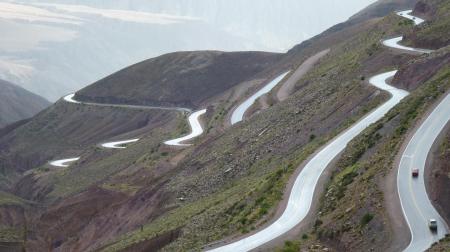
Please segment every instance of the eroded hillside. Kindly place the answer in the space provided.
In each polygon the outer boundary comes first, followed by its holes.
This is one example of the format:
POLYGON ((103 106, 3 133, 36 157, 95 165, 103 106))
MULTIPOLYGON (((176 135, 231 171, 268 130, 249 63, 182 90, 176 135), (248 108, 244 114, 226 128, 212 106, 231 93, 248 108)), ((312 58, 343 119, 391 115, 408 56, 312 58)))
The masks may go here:
MULTIPOLYGON (((30 121, 0 132, 0 158, 2 171, 8 180, 3 180, 6 201, 0 201, 0 209, 17 216, 0 230, 0 238, 33 251, 51 250, 60 251, 133 251, 152 250, 174 251, 199 250, 216 246, 260 229, 272 221, 285 203, 285 190, 301 169, 301 164, 331 139, 388 99, 388 94, 368 84, 368 78, 391 69, 400 69, 392 83, 411 92, 410 96, 378 123, 372 126, 352 142, 323 178, 317 196, 321 198, 305 224, 263 248, 271 252, 276 246, 287 251, 325 247, 339 251, 381 249, 394 251, 402 247, 408 238, 400 234, 405 223, 395 221, 395 206, 389 198, 389 178, 396 155, 408 133, 421 117, 449 88, 448 46, 428 55, 406 54, 382 46, 380 40, 408 32, 420 39, 422 33, 409 22, 391 12, 416 1, 382 1, 347 23, 341 24, 281 55, 255 52, 239 53, 205 52, 174 53, 140 63, 108 77, 77 93, 76 99, 99 102, 169 106, 207 107, 208 111, 202 122, 207 131, 188 148, 175 148, 163 145, 163 141, 188 131, 184 113, 168 111, 102 107, 68 103, 62 100, 30 121), (293 70, 313 54, 329 48, 329 52, 296 83, 289 98, 279 103, 275 97, 276 89, 265 98, 271 102, 254 109, 258 113, 231 127, 228 122, 231 111, 241 101, 282 71, 293 70), (105 140, 138 137, 139 141, 120 151, 103 149, 97 145, 105 140), (46 162, 54 158, 81 154, 81 159, 66 169, 50 167, 46 162)), ((426 1, 431 9, 441 10, 443 1, 426 1)), ((441 23, 429 23, 430 30, 441 23)))

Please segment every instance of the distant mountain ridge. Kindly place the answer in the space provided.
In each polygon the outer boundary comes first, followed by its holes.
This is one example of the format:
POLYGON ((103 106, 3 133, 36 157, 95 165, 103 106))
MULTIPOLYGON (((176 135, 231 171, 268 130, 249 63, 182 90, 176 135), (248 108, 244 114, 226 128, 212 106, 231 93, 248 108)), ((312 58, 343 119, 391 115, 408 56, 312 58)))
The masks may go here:
POLYGON ((50 105, 50 102, 43 98, 20 87, 16 85, 6 81, 0 79, 0 127, 4 127, 8 124, 24 119, 31 117, 50 105))

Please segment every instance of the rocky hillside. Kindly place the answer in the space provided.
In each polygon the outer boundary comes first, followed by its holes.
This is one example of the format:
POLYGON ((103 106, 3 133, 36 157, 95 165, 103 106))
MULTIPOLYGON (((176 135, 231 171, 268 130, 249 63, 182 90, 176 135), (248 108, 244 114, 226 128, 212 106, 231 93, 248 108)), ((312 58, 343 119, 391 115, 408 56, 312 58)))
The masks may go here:
MULTIPOLYGON (((196 107, 208 100, 212 103, 239 84, 248 82, 247 86, 239 87, 236 92, 242 93, 250 87, 260 84, 274 71, 263 71, 279 62, 282 55, 273 53, 248 52, 238 53, 210 52, 181 52, 158 57, 132 66, 110 76, 82 90, 77 94, 76 99, 91 101, 124 104, 138 104, 162 106, 181 106, 196 107)), ((184 116, 178 112, 174 111, 96 107, 72 104, 60 100, 25 124, 14 125, 0 132, 0 170, 7 174, 38 167, 59 156, 80 154, 88 147, 114 137, 141 136, 152 129, 161 128, 167 138, 181 134, 188 130, 184 116), (40 148, 44 145, 45 149, 40 148)))
POLYGON ((11 83, 1 80, 0 81, 0 128, 17 121, 29 118, 33 116, 42 110, 50 105, 50 104, 47 100, 24 89, 11 83))
POLYGON ((434 0, 432 1, 421 1, 414 9, 413 13, 428 20, 429 20, 429 25, 419 26, 405 35, 406 43, 418 48, 424 48, 437 49, 445 46, 450 43, 450 34, 448 28, 450 25, 450 2, 443 3, 439 0, 434 0))
MULTIPOLYGON (((378 123, 367 130, 351 143, 333 167, 333 171, 328 177, 320 203, 309 228, 305 228, 293 241, 286 242, 280 249, 287 251, 298 249, 326 248, 338 251, 367 250, 376 250, 382 248, 387 251, 399 251, 408 244, 410 238, 403 233, 407 225, 402 218, 401 207, 396 200, 396 188, 395 183, 397 154, 411 132, 439 99, 450 90, 449 74, 450 44, 443 45, 440 37, 431 32, 429 38, 422 37, 421 30, 437 31, 441 24, 449 21, 446 10, 449 1, 421 1, 415 7, 416 11, 424 6, 435 11, 432 21, 420 28, 410 27, 405 34, 411 34, 419 40, 429 39, 428 48, 433 48, 433 45, 441 45, 440 49, 433 54, 417 56, 399 65, 399 71, 392 82, 397 86, 412 91, 410 96, 378 123), (433 20, 443 20, 437 23, 433 20)), ((445 200, 449 184, 446 173, 446 137, 444 132, 441 146, 436 146, 435 151, 432 155, 434 159, 427 186, 431 191, 430 195, 442 216, 448 216, 445 200)), ((448 238, 436 246, 430 251, 447 251, 441 249, 448 247, 448 238)))
POLYGON ((17 220, 0 229, 6 241, 23 243, 26 250, 83 251, 197 251, 216 243, 253 232, 268 223, 283 203, 284 191, 297 167, 324 144, 388 98, 387 93, 381 92, 368 84, 368 78, 385 70, 400 69, 392 83, 410 91, 411 95, 377 124, 372 126, 351 143, 322 180, 323 190, 316 192, 322 199, 305 226, 270 244, 265 250, 272 251, 277 247, 286 251, 326 248, 341 251, 399 250, 407 240, 391 215, 387 187, 392 162, 408 131, 434 102, 449 89, 448 47, 429 55, 420 56, 394 52, 378 43, 384 38, 415 31, 413 25, 390 11, 410 7, 415 1, 382 1, 357 17, 297 46, 285 54, 258 53, 186 52, 170 54, 143 62, 123 70, 88 87, 77 94, 77 99, 101 102, 200 107, 209 107, 203 122, 208 131, 195 141, 192 147, 183 149, 166 147, 161 142, 186 131, 185 116, 177 112, 129 110, 122 108, 103 108, 72 104, 61 101, 26 123, 0 132, 0 163, 4 175, 3 188, 16 207, 17 220), (274 76, 299 65, 310 56, 328 48, 332 49, 306 75, 297 82, 290 97, 282 102, 273 101, 267 108, 232 127, 225 123, 232 109, 241 101, 274 76), (121 151, 100 149, 97 143, 112 138, 128 138, 139 136, 141 140, 121 151), (49 159, 80 154, 83 158, 67 168, 55 169, 46 164, 49 159), (22 209, 30 216, 27 224, 19 216, 22 209), (36 146, 49 146, 44 150, 36 146))

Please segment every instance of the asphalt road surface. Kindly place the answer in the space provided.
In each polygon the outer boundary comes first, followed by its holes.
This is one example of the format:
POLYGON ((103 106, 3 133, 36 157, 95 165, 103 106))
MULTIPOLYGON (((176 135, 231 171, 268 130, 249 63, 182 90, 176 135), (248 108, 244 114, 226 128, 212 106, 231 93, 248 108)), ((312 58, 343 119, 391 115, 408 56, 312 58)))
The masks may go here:
POLYGON ((74 157, 76 158, 71 158, 59 160, 57 160, 49 162, 50 165, 57 167, 68 167, 70 162, 71 163, 74 162, 80 159, 80 157, 74 157))
MULTIPOLYGON (((62 98, 66 101, 71 103, 89 105, 95 106, 112 107, 116 107, 136 109, 151 109, 170 110, 174 110, 182 112, 187 112, 191 114, 188 119, 192 131, 189 135, 175 139, 166 141, 164 144, 174 146, 189 146, 192 144, 183 144, 182 142, 189 140, 201 135, 203 133, 203 129, 201 124, 198 119, 202 115, 206 113, 206 109, 190 113, 193 111, 187 108, 173 107, 145 106, 141 105, 108 104, 104 103, 81 102, 74 99, 75 94, 70 94, 62 98)), ((125 140, 116 142, 106 143, 102 144, 102 147, 120 149, 127 148, 121 145, 138 141, 140 139, 132 139, 130 140, 125 140)))
POLYGON ((392 71, 375 76, 370 79, 370 83, 376 87, 390 93, 391 97, 388 101, 373 111, 350 128, 338 136, 329 143, 308 162, 298 176, 295 181, 288 200, 287 206, 282 215, 269 226, 254 234, 224 246, 211 250, 216 252, 223 251, 231 251, 235 252, 252 250, 282 235, 292 229, 304 219, 311 208, 314 192, 320 177, 323 172, 336 156, 343 151, 349 142, 362 132, 366 128, 380 119, 392 108, 408 95, 408 92, 394 87, 387 84, 386 80, 394 76, 397 71, 392 71))
POLYGON ((238 106, 233 112, 231 118, 231 123, 232 125, 242 121, 245 113, 253 104, 256 100, 265 94, 266 94, 272 90, 289 72, 289 71, 280 75, 266 85, 238 106))
POLYGON ((382 43, 386 46, 397 49, 415 52, 420 53, 431 53, 433 50, 422 49, 409 47, 398 44, 403 40, 403 36, 399 36, 391 39, 384 40, 382 43))
POLYGON ((124 149, 127 147, 123 146, 130 143, 133 143, 139 141, 139 139, 131 139, 129 140, 125 140, 121 141, 111 142, 101 144, 101 146, 105 148, 118 149, 124 149))
POLYGON ((165 142, 166 145, 177 146, 191 146, 191 144, 186 144, 182 142, 184 142, 192 139, 203 134, 204 131, 201 124, 199 120, 199 117, 206 113, 207 109, 202 109, 204 110, 197 111, 191 114, 188 119, 191 128, 191 132, 190 134, 176 139, 170 140, 165 142))
POLYGON ((420 127, 408 143, 407 147, 403 153, 399 166, 397 180, 397 187, 403 212, 409 227, 411 234, 411 241, 405 251, 423 251, 429 248, 432 244, 445 236, 450 230, 443 219, 435 209, 429 199, 426 191, 424 178, 426 159, 434 142, 438 136, 450 119, 450 95, 447 95, 443 101, 437 106, 420 127), (437 232, 432 232, 427 225, 430 219, 436 219, 438 226, 437 232), (415 178, 412 175, 412 169, 419 169, 419 176, 415 178))

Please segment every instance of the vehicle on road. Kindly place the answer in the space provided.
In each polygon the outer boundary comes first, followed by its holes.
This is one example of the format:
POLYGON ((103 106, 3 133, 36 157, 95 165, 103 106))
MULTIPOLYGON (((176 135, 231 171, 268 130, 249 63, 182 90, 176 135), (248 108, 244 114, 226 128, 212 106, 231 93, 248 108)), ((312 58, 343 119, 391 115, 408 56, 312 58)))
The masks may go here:
POLYGON ((435 231, 433 232, 437 231, 437 221, 434 219, 430 219, 429 222, 429 224, 428 224, 431 231, 435 231))
POLYGON ((418 177, 419 175, 419 169, 416 168, 412 170, 412 177, 418 177))

